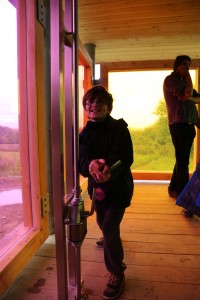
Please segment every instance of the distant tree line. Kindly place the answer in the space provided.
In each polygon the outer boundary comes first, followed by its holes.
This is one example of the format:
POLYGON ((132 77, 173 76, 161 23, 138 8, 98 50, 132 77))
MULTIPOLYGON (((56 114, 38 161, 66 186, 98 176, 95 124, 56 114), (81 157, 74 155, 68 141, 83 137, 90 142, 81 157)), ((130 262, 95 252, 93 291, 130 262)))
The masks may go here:
POLYGON ((18 144, 19 142, 19 130, 17 129, 10 128, 8 127, 0 126, 0 144, 18 144))

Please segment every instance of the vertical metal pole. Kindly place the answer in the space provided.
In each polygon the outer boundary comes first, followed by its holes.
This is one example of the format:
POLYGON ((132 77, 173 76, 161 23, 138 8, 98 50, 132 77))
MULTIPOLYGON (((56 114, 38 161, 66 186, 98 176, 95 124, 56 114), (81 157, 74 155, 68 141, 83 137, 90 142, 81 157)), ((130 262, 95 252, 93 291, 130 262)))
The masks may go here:
MULTIPOLYGON (((65 47, 65 58, 69 61, 65 63, 65 76, 67 69, 69 72, 69 66, 71 66, 72 89, 66 91, 65 99, 68 99, 71 91, 71 96, 73 116, 73 155, 72 162, 73 160, 73 184, 74 182, 73 191, 73 198, 69 206, 68 217, 66 222, 68 230, 68 291, 70 299, 81 299, 81 260, 80 255, 81 245, 86 233, 86 219, 84 219, 84 210, 83 201, 81 198, 81 193, 78 167, 79 151, 79 107, 78 90, 79 86, 78 73, 78 1, 74 0, 65 0, 65 15, 64 22, 66 30, 66 33, 72 37, 72 44, 70 50, 65 47), (72 61, 72 66, 71 64, 70 57, 72 61)), ((65 79, 65 89, 67 85, 69 87, 69 78, 65 79)), ((66 105, 65 111, 67 116, 69 112, 66 105)), ((72 175, 67 171, 67 178, 72 175)), ((66 128, 66 132, 70 129, 66 128)), ((65 148, 69 148, 67 144, 65 148)))
POLYGON ((54 217, 53 208, 53 200, 52 193, 53 195, 52 186, 52 156, 51 133, 51 92, 50 88, 51 84, 50 69, 51 71, 50 64, 51 66, 50 45, 50 5, 49 1, 45 1, 46 21, 46 26, 44 26, 44 30, 45 52, 44 51, 45 59, 45 74, 44 76, 45 84, 45 131, 46 151, 46 155, 47 159, 46 158, 47 178, 47 188, 49 195, 49 206, 50 206, 48 218, 49 220, 49 233, 52 234, 54 233, 54 224, 53 215, 54 217))
POLYGON ((51 132, 52 142, 52 166, 53 188, 54 217, 55 223, 56 252, 57 274, 57 278, 58 300, 64 300, 68 299, 67 280, 67 271, 65 226, 63 221, 64 201, 64 187, 63 164, 63 150, 62 117, 60 112, 61 108, 61 99, 63 99, 63 91, 61 83, 61 77, 63 73, 62 58, 62 48, 63 42, 62 40, 63 30, 61 22, 62 18, 62 0, 50 0, 50 18, 51 40, 50 44, 51 54, 51 116, 52 128, 51 132))
POLYGON ((96 45, 92 43, 88 43, 84 45, 88 52, 92 60, 92 85, 96 84, 95 83, 95 51, 96 45))
POLYGON ((80 185, 78 168, 79 148, 78 140, 79 126, 79 107, 78 102, 79 104, 78 94, 79 96, 78 89, 78 81, 79 83, 78 76, 78 1, 74 0, 73 1, 73 19, 72 17, 73 23, 73 33, 74 37, 73 42, 73 66, 74 86, 74 159, 74 196, 77 198, 81 197, 80 196, 80 185))

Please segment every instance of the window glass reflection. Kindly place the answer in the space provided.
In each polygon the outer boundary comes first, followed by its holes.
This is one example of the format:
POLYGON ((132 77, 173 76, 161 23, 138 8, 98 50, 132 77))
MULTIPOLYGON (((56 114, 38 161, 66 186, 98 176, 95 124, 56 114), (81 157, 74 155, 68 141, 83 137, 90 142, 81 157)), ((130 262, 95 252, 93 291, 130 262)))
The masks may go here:
POLYGON ((14 244, 23 230, 23 213, 22 202, 20 165, 19 142, 18 113, 18 104, 17 59, 17 37, 16 14, 16 10, 9 1, 0 1, 0 38, 1 42, 0 53, 0 83, 1 81, 0 89, 0 257, 5 254, 8 249, 14 244))

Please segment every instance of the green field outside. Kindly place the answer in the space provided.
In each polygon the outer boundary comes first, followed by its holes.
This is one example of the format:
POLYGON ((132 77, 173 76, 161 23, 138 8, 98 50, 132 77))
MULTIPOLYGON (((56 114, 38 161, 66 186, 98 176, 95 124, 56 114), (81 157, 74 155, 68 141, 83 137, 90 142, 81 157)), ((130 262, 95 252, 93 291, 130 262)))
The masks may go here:
MULTIPOLYGON (((132 138, 134 151, 134 162, 132 166, 132 170, 145 171, 172 171, 174 164, 175 160, 174 155, 174 150, 168 128, 166 125, 162 126, 159 122, 152 126, 144 129, 134 129, 130 128, 130 133, 132 138)), ((0 177, 15 176, 20 176, 20 165, 19 144, 0 144, 0 177)), ((193 171, 193 148, 191 152, 190 165, 190 171, 193 171)))
POLYGON ((16 176, 20 176, 20 164, 19 145, 17 144, 0 144, 0 176, 3 177, 16 176))
MULTIPOLYGON (((159 134, 157 134, 157 128, 150 127, 143 130, 139 130, 129 129, 131 134, 134 150, 134 162, 131 168, 132 170, 145 171, 172 171, 175 163, 174 148, 171 141, 171 137, 168 130, 166 130, 165 134, 162 139, 159 139, 159 134)), ((191 152, 189 171, 193 171, 193 148, 191 152)))

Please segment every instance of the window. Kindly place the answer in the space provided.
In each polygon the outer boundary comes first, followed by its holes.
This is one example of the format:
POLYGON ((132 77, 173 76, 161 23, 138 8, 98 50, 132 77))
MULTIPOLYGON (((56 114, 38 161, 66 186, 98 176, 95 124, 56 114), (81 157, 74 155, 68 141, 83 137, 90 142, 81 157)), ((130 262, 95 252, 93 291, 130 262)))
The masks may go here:
POLYGON ((1 221, 6 221, 10 227, 11 221, 15 221, 13 230, 0 237, 1 248, 0 267, 1 274, 4 279, 4 284, 0 286, 0 295, 11 284, 15 277, 29 261, 48 236, 48 215, 41 214, 42 199, 47 196, 46 177, 46 160, 44 112, 44 56, 43 29, 41 26, 36 26, 36 21, 35 2, 22 0, 18 1, 10 1, 5 0, 0 2, 0 24, 6 15, 6 24, 0 26, 1 52, 4 48, 4 46, 9 45, 4 54, 0 53, 1 77, 1 81, 0 94, 5 86, 7 87, 0 97, 0 128, 5 130, 0 130, 0 137, 3 141, 4 145, 0 141, 0 163, 4 162, 5 168, 0 167, 0 184, 3 188, 3 192, 7 192, 8 182, 10 189, 11 183, 15 183, 15 188, 10 192, 7 200, 3 194, 4 200, 12 202, 6 206, 12 206, 12 212, 8 221, 9 216, 4 214, 5 211, 0 204, 1 221), (17 2, 17 10, 9 3, 13 3, 17 2), (13 98, 10 97, 10 91, 15 91, 13 98), (6 68, 2 71, 4 62, 6 62, 6 68), (10 44, 10 39, 14 37, 14 41, 10 44), (12 34, 6 30, 14 30, 12 34), (16 207, 20 203, 20 211, 16 207), (9 95, 9 101, 4 99, 9 95), (18 203, 12 204, 17 200, 18 203), (6 86, 8 82, 10 86, 6 86))
MULTIPOLYGON (((164 79, 172 70, 166 70, 160 71, 146 71, 108 72, 109 91, 113 94, 114 102, 112 116, 116 118, 124 118, 128 124, 134 144, 134 163, 132 167, 133 170, 148 171, 172 171, 174 164, 174 152, 168 127, 167 120, 166 108, 163 93, 163 83, 164 79)), ((196 86, 195 77, 195 70, 190 70, 194 86, 196 86)), ((190 170, 193 170, 193 150, 191 153, 190 166, 190 170)))
POLYGON ((0 226, 1 230, 0 237, 0 257, 4 255, 7 251, 20 237, 26 230, 23 225, 24 218, 22 202, 21 179, 21 168, 19 140, 18 103, 17 61, 17 32, 16 9, 7 1, 0 1, 0 38, 1 42, 0 53, 0 79, 1 83, 0 88, 0 226))

